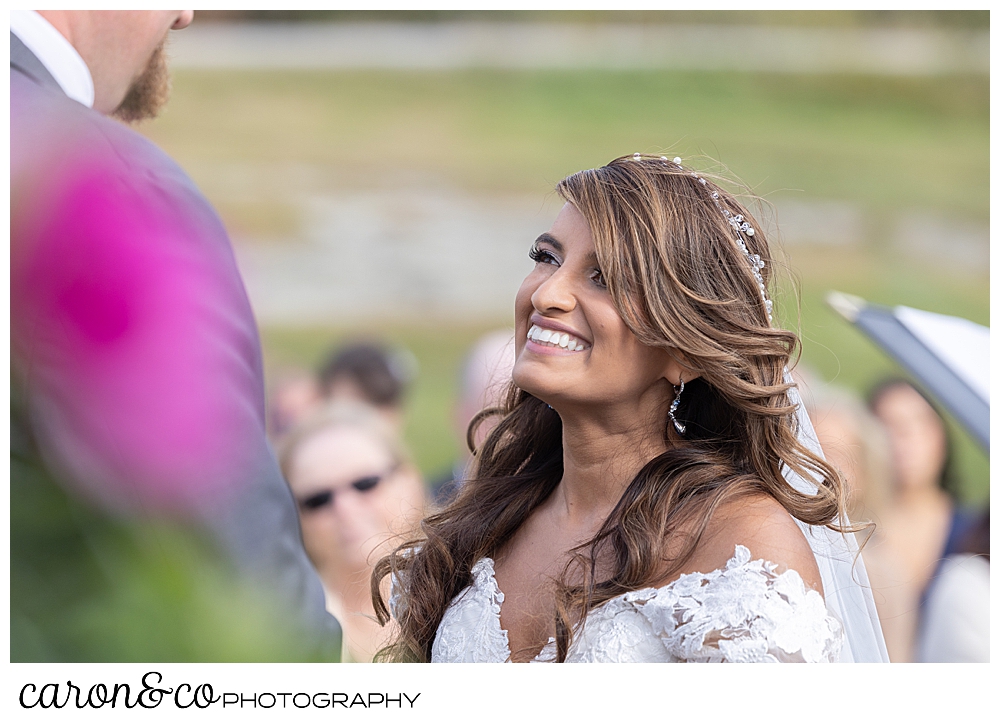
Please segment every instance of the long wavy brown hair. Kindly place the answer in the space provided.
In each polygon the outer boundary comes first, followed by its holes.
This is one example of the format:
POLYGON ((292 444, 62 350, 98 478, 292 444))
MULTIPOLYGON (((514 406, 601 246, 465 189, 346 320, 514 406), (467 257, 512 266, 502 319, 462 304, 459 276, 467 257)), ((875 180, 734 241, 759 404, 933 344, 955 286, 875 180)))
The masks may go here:
MULTIPOLYGON (((750 253, 761 257, 763 282, 769 283, 773 260, 761 225, 723 184, 661 157, 628 155, 597 169, 581 171, 559 182, 557 192, 586 218, 592 234, 598 261, 618 313, 642 344, 681 351, 687 366, 700 376, 686 384, 676 415, 687 427, 680 436, 664 413, 661 430, 668 450, 649 461, 635 476, 594 538, 574 549, 555 589, 556 660, 563 661, 589 610, 625 592, 648 587, 681 570, 698 545, 714 511, 723 501, 745 493, 768 493, 801 522, 843 529, 843 483, 837 471, 797 441, 796 410, 789 400, 785 371, 799 350, 797 334, 773 326, 751 264, 723 210, 748 222, 756 232, 742 235, 750 253), (820 483, 814 496, 798 492, 782 476, 783 465, 820 483)), ((471 583, 471 568, 484 556, 494 557, 560 482, 563 471, 562 426, 559 415, 541 400, 512 385, 502 407, 481 412, 470 430, 488 414, 502 414, 502 419, 475 453, 474 470, 449 506, 422 521, 421 534, 376 563, 371 585, 375 610, 380 622, 388 621, 391 609, 381 593, 386 576, 393 580, 393 615, 399 623, 399 635, 376 659, 398 661, 429 661, 436 632, 450 601, 471 583)))

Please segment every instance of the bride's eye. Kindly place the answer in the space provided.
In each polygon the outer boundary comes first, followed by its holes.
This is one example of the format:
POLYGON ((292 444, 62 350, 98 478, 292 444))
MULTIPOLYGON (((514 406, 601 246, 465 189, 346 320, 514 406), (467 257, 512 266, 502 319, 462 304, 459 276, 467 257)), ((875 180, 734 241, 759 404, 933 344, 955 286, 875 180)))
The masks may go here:
POLYGON ((557 261, 554 255, 548 251, 540 248, 536 245, 533 245, 529 251, 529 258, 530 258, 537 263, 543 263, 556 264, 557 261))
POLYGON ((594 269, 591 275, 592 281, 598 286, 603 289, 607 289, 607 284, 602 271, 599 269, 594 269))

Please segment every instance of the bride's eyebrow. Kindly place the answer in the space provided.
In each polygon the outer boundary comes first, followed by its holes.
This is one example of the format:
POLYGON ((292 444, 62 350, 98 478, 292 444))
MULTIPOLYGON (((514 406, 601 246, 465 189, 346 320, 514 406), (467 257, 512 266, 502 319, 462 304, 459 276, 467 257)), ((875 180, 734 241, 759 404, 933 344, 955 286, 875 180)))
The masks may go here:
POLYGON ((541 243, 545 243, 553 247, 554 250, 560 253, 564 251, 563 245, 553 236, 546 232, 537 237, 535 244, 536 246, 541 243))
MULTIPOLYGON (((553 248, 556 252, 561 254, 566 250, 556 237, 547 232, 535 239, 535 244, 536 246, 541 243, 546 243, 553 248)), ((587 261, 597 263, 597 254, 592 251, 587 254, 587 261)))
MULTIPOLYGON (((564 247, 556 238, 549 233, 545 232, 538 237, 535 242, 535 246, 541 243, 545 243, 551 246, 556 252, 561 254, 564 253, 564 247)), ((591 251, 587 254, 586 261, 588 263, 597 264, 597 257, 595 251, 591 251)))

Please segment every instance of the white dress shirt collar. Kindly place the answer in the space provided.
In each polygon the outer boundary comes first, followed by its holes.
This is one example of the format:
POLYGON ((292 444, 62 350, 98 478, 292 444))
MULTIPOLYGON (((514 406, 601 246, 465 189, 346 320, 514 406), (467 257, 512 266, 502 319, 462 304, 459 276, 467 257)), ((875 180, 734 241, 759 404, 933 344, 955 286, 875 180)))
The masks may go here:
POLYGON ((94 88, 92 76, 86 63, 69 41, 52 25, 34 10, 10 9, 10 29, 38 59, 45 67, 60 86, 67 96, 89 107, 93 107, 94 97, 94 88))

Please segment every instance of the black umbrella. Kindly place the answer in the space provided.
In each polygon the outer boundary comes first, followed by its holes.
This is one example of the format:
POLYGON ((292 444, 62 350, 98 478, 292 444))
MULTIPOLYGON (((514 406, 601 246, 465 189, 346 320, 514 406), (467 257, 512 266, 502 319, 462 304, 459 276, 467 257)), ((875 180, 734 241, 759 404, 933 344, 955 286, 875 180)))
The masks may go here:
POLYGON ((989 329, 965 319, 900 306, 892 308, 871 304, 860 298, 837 292, 829 292, 826 303, 858 328, 915 377, 939 403, 951 413, 971 434, 988 453, 989 446, 989 329))

